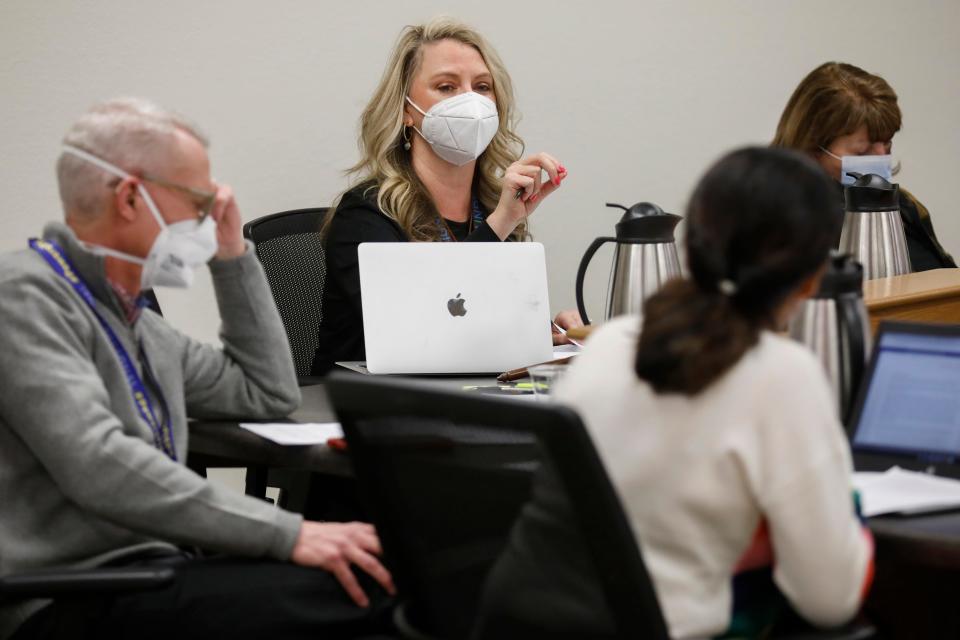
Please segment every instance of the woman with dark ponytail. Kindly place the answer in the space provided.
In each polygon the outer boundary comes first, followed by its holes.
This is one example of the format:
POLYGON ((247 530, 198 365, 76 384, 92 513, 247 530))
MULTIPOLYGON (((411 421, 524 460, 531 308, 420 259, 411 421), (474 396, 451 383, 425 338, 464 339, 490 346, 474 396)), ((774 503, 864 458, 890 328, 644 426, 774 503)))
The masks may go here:
MULTIPOLYGON (((671 282, 646 302, 643 318, 619 317, 595 332, 555 393, 559 400, 577 409, 588 427, 642 548, 672 638, 716 636, 728 632, 750 637, 790 609, 819 626, 841 625, 857 612, 872 575, 872 540, 858 518, 852 497, 850 451, 835 412, 823 368, 805 347, 779 334, 800 302, 816 291, 836 230, 834 186, 812 161, 791 150, 751 147, 730 153, 708 170, 691 197, 686 219, 688 278, 671 282)), ((494 570, 487 589, 483 623, 489 630, 511 624, 592 635, 615 634, 603 609, 603 598, 586 596, 590 562, 577 556, 558 481, 545 469, 538 478, 535 499, 520 518, 509 547, 494 570), (552 601, 556 605, 527 611, 515 603, 552 601)))
POLYGON ((797 154, 758 148, 737 150, 715 165, 701 180, 688 205, 686 241, 689 279, 674 280, 647 301, 644 310, 645 323, 638 345, 635 367, 637 375, 658 392, 699 393, 739 361, 757 342, 764 329, 782 329, 797 303, 815 291, 826 256, 839 229, 832 205, 833 189, 812 163, 801 162, 797 154))

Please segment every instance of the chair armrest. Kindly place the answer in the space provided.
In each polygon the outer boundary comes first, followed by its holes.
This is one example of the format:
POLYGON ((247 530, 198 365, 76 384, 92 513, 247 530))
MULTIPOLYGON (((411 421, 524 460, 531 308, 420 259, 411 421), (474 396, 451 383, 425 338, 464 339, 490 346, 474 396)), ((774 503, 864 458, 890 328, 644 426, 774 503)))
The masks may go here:
POLYGON ((172 583, 176 573, 172 567, 120 567, 118 568, 100 568, 76 570, 47 570, 8 575, 0 578, 0 599, 27 598, 44 598, 67 594, 88 595, 110 593, 144 591, 158 589, 172 583))

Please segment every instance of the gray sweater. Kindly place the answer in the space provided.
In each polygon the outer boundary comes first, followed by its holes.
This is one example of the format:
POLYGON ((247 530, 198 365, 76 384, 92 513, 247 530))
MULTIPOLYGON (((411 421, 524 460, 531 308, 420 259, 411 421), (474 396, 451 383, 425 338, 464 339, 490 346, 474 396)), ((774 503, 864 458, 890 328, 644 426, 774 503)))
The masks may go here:
MULTIPOLYGON (((283 417, 297 407, 300 396, 285 334, 262 269, 251 248, 240 258, 210 263, 222 325, 222 349, 200 343, 171 328, 159 315, 146 310, 131 327, 105 277, 103 259, 83 248, 66 225, 50 224, 43 236, 58 242, 94 295, 100 312, 113 328, 137 367, 142 367, 136 346, 140 343, 171 417, 178 463, 155 447, 150 426, 140 418, 120 362, 101 325, 77 293, 32 249, 0 255, 0 522, 0 575, 43 567, 89 567, 147 547, 187 544, 244 556, 289 559, 302 519, 262 501, 214 486, 182 465, 188 450, 187 416, 214 419, 283 417)), ((44 602, 34 601, 0 606, 0 639, 7 636, 44 602)))

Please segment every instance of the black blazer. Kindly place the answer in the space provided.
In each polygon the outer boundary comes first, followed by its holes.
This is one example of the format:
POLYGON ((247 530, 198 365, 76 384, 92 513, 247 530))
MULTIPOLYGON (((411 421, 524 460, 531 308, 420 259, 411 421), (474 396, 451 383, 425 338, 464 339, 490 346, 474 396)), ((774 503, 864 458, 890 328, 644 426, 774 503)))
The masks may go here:
MULTIPOLYGON (((362 242, 405 242, 410 241, 399 225, 380 210, 376 203, 376 187, 364 194, 368 185, 361 185, 345 193, 336 208, 324 241, 326 272, 322 304, 322 318, 319 329, 318 344, 311 371, 311 375, 325 375, 337 361, 365 360, 363 327, 357 247, 362 242)), ((469 224, 446 221, 450 230, 458 241, 498 242, 499 238, 488 225, 482 223, 468 235, 469 224)))
POLYGON ((913 195, 901 187, 899 194, 899 202, 901 217, 903 221, 908 251, 910 257, 912 270, 915 272, 941 268, 953 268, 957 266, 951 255, 942 247, 937 238, 933 227, 929 212, 913 195))

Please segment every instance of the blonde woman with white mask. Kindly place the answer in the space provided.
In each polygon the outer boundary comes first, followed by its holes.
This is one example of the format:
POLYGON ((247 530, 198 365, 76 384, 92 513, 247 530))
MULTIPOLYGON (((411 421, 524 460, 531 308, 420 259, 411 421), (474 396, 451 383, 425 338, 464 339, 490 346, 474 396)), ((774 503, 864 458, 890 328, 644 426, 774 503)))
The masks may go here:
MULTIPOLYGON (((405 241, 476 242, 522 241, 528 237, 527 218, 567 178, 567 170, 557 158, 544 152, 520 158, 523 143, 514 131, 515 119, 512 82, 499 56, 478 32, 449 18, 439 18, 418 26, 408 26, 402 31, 379 84, 361 117, 360 160, 347 172, 355 178, 354 186, 344 193, 326 217, 322 230, 325 250, 326 274, 318 346, 313 365, 313 374, 324 375, 336 361, 365 359, 357 248, 362 242, 401 242, 405 241)), ((565 329, 583 324, 575 311, 566 311, 557 315, 556 323, 565 329)))

